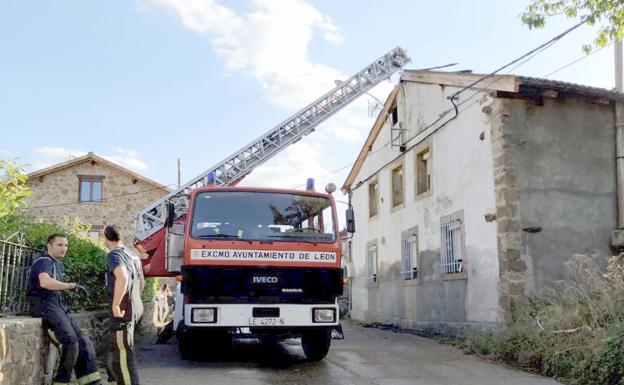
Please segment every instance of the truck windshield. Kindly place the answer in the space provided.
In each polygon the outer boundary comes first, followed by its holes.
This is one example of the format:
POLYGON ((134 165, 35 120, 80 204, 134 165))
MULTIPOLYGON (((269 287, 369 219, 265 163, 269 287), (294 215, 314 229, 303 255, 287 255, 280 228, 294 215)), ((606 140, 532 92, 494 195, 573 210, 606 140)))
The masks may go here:
POLYGON ((240 191, 216 191, 197 194, 192 220, 192 237, 197 238, 230 239, 276 241, 311 242, 334 242, 336 238, 334 226, 332 205, 328 199, 323 197, 284 193, 240 191))

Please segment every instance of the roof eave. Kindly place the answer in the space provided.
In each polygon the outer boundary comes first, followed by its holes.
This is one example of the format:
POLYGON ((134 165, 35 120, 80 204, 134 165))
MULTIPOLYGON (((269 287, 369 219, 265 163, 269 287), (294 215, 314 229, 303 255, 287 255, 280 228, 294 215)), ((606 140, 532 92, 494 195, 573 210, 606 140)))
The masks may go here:
POLYGON ((351 188, 351 186, 360 170, 378 135, 386 120, 391 107, 394 103, 398 91, 402 85, 400 81, 393 89, 385 101, 383 109, 379 113, 363 146, 359 153, 357 158, 346 179, 341 188, 341 190, 345 195, 351 188))

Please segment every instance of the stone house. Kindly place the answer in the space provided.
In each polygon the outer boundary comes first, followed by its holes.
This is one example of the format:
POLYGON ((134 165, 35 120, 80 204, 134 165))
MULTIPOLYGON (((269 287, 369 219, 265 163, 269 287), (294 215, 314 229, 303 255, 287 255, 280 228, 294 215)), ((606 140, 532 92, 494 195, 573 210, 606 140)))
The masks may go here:
POLYGON ((617 92, 555 81, 506 75, 492 77, 473 85, 484 75, 406 70, 388 98, 342 188, 347 193, 355 211, 356 230, 352 238, 352 317, 357 320, 398 324, 405 327, 455 333, 470 328, 480 329, 497 326, 504 322, 514 301, 519 301, 548 287, 553 280, 565 279, 564 263, 575 253, 595 253, 605 258, 613 253, 612 247, 621 245, 623 223, 618 223, 618 210, 623 210, 621 185, 624 175, 621 143, 616 157, 616 138, 621 141, 623 95, 617 92))
POLYGON ((25 211, 36 219, 49 223, 62 223, 67 218, 71 221, 77 218, 91 225, 89 235, 95 238, 103 237, 103 229, 106 224, 117 224, 123 233, 124 243, 128 246, 132 246, 135 226, 134 215, 150 203, 170 192, 168 188, 162 185, 90 152, 86 155, 69 160, 28 174, 28 182, 32 195, 26 199, 27 205, 25 211))

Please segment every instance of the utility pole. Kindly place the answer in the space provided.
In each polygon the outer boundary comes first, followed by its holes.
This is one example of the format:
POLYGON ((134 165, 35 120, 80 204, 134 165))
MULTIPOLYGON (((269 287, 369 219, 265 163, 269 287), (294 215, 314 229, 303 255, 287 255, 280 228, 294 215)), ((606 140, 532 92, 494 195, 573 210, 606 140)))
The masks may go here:
POLYGON ((179 188, 181 184, 181 173, 180 158, 177 158, 177 187, 179 188))
POLYGON ((624 85, 623 62, 623 55, 622 40, 617 40, 614 45, 614 51, 615 73, 615 82, 616 90, 620 92, 624 92, 624 85))

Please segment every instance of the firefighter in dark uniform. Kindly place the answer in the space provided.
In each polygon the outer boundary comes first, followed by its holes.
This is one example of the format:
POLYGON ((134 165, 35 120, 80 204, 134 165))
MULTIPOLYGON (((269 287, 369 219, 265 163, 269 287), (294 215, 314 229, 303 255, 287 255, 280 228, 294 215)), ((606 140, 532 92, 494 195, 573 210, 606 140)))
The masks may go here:
POLYGON ((55 343, 60 345, 61 354, 59 366, 53 380, 53 385, 70 384, 73 369, 75 370, 79 385, 101 384, 101 379, 93 345, 89 338, 82 333, 75 323, 69 311, 61 301, 61 291, 66 290, 80 289, 86 292, 84 288, 76 283, 64 283, 61 262, 65 256, 68 246, 67 238, 61 234, 53 234, 47 240, 47 252, 33 262, 31 269, 28 296, 31 316, 42 317, 43 327, 47 329, 51 339, 55 343))
POLYGON ((107 363, 109 375, 109 381, 119 385, 139 385, 139 379, 134 352, 134 328, 143 311, 143 306, 141 298, 141 292, 143 285, 141 267, 135 264, 132 252, 123 246, 119 229, 114 225, 107 225, 104 230, 105 244, 110 251, 107 255, 107 272, 108 290, 110 302, 110 319, 108 340, 109 352, 107 363))

